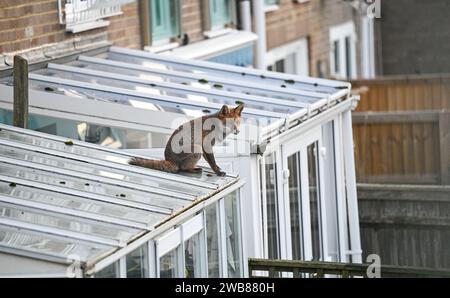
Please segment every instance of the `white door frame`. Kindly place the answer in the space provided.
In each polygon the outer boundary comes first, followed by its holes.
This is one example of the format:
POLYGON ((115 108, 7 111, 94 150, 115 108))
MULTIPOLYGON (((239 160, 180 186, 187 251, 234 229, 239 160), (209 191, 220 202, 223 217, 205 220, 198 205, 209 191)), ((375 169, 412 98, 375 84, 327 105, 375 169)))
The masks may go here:
POLYGON ((320 205, 320 234, 322 247, 322 258, 325 260, 329 259, 326 254, 328 251, 326 222, 327 218, 326 213, 324 191, 323 182, 324 184, 322 149, 322 128, 319 126, 314 128, 307 133, 298 138, 292 140, 283 145, 282 154, 282 158, 283 172, 285 177, 283 181, 284 205, 286 214, 285 219, 286 233, 287 255, 288 259, 292 259, 292 254, 290 216, 289 191, 288 179, 290 174, 288 170, 288 157, 300 151, 300 166, 301 196, 301 209, 302 213, 298 213, 301 215, 303 255, 305 260, 309 260, 313 259, 312 244, 310 208, 309 188, 307 147, 314 142, 318 142, 318 166, 317 170, 319 195, 318 202, 320 205))

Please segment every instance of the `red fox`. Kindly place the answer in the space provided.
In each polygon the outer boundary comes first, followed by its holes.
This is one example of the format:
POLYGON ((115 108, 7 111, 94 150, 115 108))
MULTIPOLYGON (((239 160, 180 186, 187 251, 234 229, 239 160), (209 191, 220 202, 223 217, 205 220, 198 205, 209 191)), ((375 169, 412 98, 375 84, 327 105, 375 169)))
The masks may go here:
POLYGON ((202 155, 215 173, 220 176, 224 176, 225 174, 216 163, 212 148, 216 142, 221 142, 231 133, 238 134, 240 126, 241 114, 245 105, 241 104, 235 108, 230 108, 225 104, 219 112, 194 119, 182 125, 176 129, 169 139, 165 148, 165 160, 150 160, 139 158, 132 158, 128 164, 135 165, 172 173, 176 173, 180 171, 195 173, 199 173, 203 170, 196 166, 202 155))

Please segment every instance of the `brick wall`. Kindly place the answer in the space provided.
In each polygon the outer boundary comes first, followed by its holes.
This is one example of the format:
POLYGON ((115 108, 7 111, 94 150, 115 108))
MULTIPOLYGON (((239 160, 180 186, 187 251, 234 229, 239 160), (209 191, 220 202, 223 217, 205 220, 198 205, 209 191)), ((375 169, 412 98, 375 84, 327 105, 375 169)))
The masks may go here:
POLYGON ((417 0, 398 0, 394 1, 383 1, 381 5, 381 19, 377 20, 377 28, 382 32, 378 32, 381 37, 381 59, 382 71, 384 75, 399 74, 430 73, 450 73, 450 1, 446 0, 435 0, 431 1, 417 0))
POLYGON ((202 13, 201 0, 183 0, 181 6, 181 28, 182 32, 189 35, 190 42, 196 42, 204 39, 203 32, 202 13))
POLYGON ((75 34, 65 32, 63 25, 59 25, 57 0, 0 0, 0 53, 5 53, 17 51, 63 41, 91 36, 98 36, 107 34, 109 40, 120 46, 135 48, 141 47, 138 7, 138 3, 136 2, 123 7, 124 14, 119 16, 113 17, 108 19, 111 23, 108 27, 91 30, 75 34))
MULTIPOLYGON (((329 74, 329 54, 330 50, 329 37, 329 27, 340 24, 351 20, 355 20, 355 26, 358 27, 357 20, 354 15, 354 10, 342 0, 311 0, 305 3, 298 3, 292 0, 280 0, 279 9, 266 13, 267 46, 268 50, 275 48, 302 38, 309 38, 309 44, 310 66, 311 76, 318 76, 318 61, 325 63, 323 68, 327 77, 329 74)), ((359 50, 356 56, 359 57, 359 50)), ((357 44, 356 49, 360 48, 357 44)), ((359 74, 359 65, 357 68, 359 74)))

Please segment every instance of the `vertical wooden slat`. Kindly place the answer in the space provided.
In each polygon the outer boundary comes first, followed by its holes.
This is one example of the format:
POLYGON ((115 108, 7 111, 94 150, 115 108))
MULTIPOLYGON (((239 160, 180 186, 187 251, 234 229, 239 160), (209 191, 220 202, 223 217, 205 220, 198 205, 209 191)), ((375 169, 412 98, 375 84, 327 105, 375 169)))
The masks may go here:
POLYGON ((19 127, 23 128, 27 128, 28 124, 28 61, 24 58, 18 55, 14 56, 14 93, 13 116, 13 125, 19 127))
POLYGON ((439 115, 439 129, 440 151, 440 159, 441 171, 440 176, 441 174, 441 184, 446 185, 450 185, 450 112, 440 112, 439 115))

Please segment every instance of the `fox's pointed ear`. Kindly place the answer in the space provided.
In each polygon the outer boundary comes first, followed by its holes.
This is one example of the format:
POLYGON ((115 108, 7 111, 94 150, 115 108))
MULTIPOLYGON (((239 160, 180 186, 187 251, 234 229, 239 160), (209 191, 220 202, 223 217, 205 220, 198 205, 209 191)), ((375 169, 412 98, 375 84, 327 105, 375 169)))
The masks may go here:
POLYGON ((227 105, 223 105, 220 111, 219 110, 219 115, 220 115, 224 116, 229 114, 229 109, 227 105))
POLYGON ((241 115, 242 111, 244 107, 244 104, 242 103, 234 109, 236 114, 241 115))

